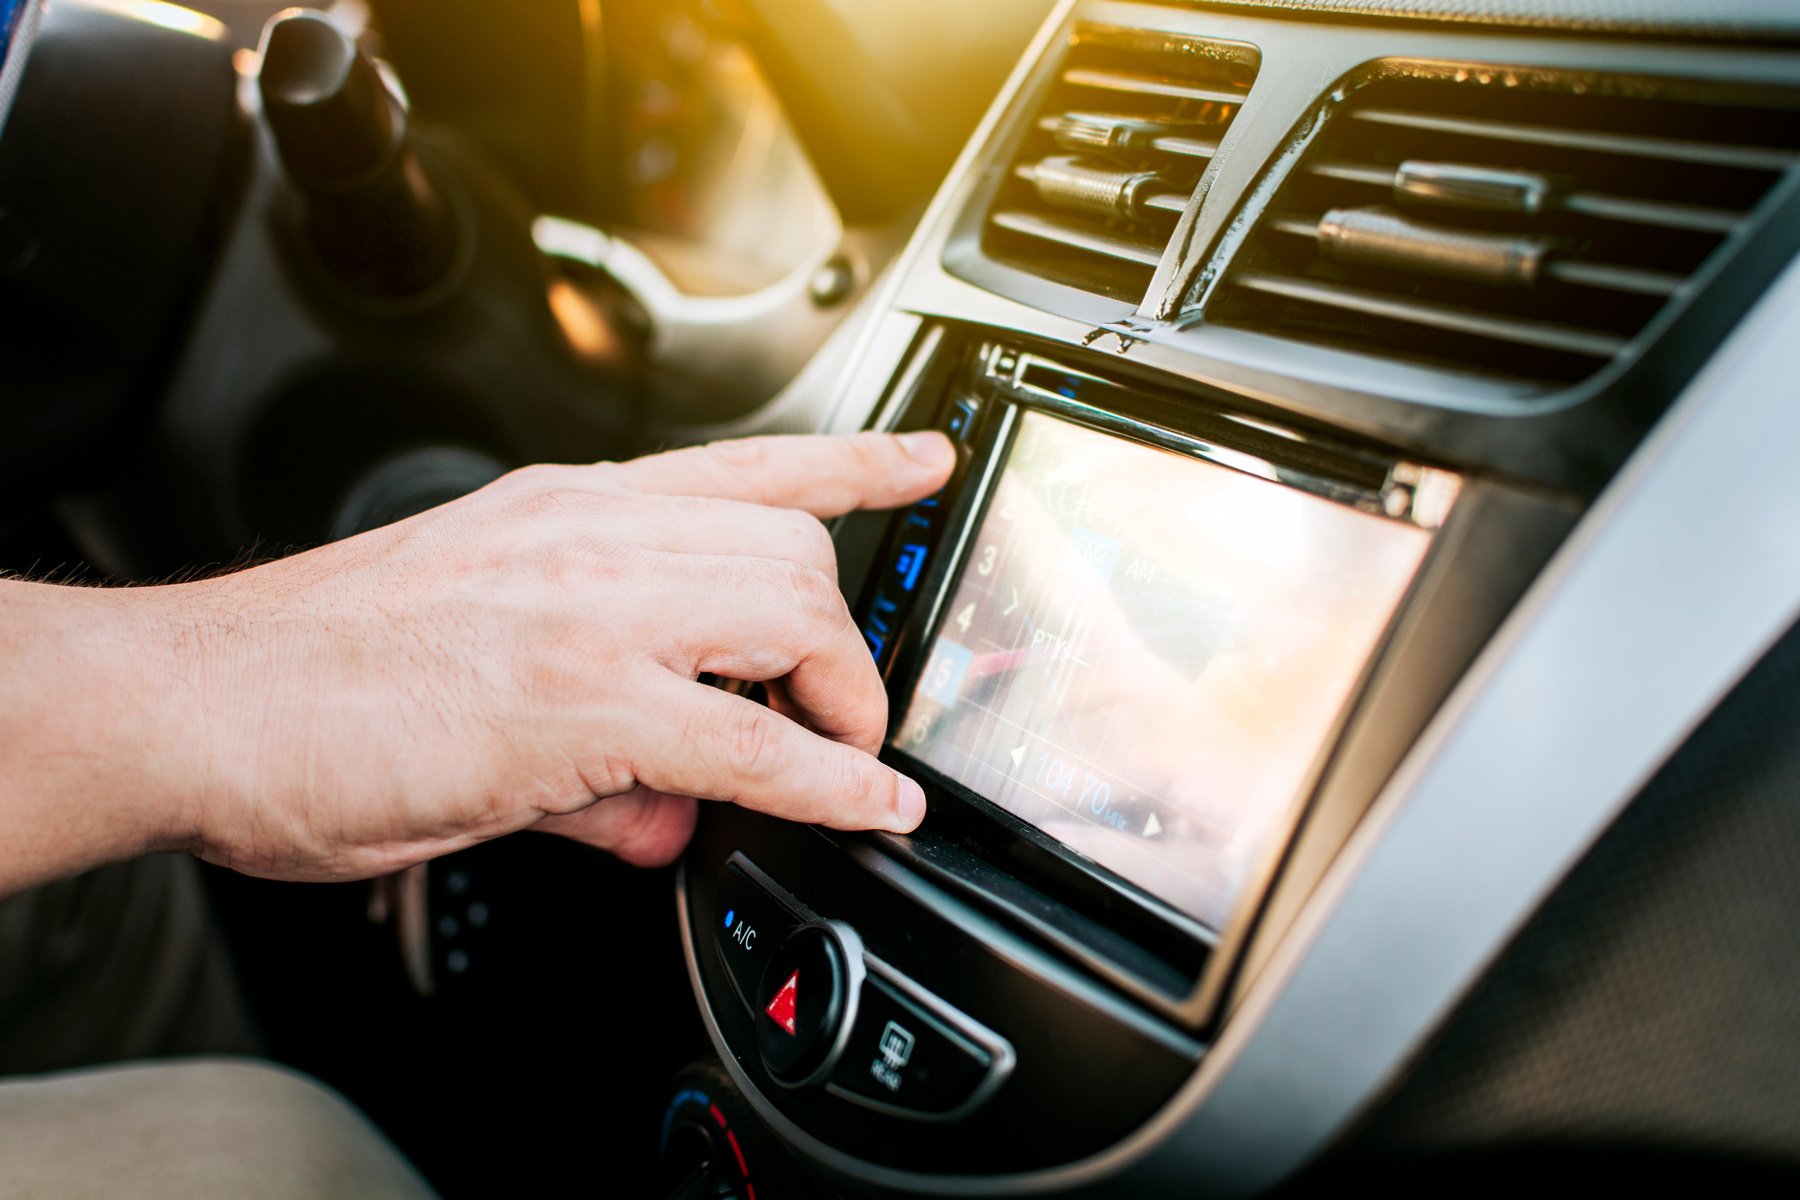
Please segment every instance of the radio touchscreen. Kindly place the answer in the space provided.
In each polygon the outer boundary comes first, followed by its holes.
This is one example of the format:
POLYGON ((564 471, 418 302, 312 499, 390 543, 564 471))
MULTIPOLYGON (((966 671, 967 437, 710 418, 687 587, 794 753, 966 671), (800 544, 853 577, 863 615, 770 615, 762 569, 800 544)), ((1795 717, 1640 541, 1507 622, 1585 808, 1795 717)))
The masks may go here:
POLYGON ((1351 691, 1429 546, 1428 531, 1228 467, 1124 440, 1043 413, 1027 412, 946 603, 894 744, 913 757, 1205 924, 1220 929, 1263 846, 1305 785, 1351 691))

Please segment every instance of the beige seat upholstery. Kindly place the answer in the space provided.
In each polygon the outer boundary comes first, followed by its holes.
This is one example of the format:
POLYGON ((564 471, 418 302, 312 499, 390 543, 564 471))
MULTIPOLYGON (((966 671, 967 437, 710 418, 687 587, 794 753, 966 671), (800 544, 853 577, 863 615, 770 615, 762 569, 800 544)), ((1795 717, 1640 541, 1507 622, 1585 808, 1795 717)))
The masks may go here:
POLYGON ((328 1087, 297 1073, 252 1060, 211 1059, 139 1064, 0 1081, 0 1192, 17 1200, 245 1200, 431 1200, 432 1190, 364 1116, 328 1087))

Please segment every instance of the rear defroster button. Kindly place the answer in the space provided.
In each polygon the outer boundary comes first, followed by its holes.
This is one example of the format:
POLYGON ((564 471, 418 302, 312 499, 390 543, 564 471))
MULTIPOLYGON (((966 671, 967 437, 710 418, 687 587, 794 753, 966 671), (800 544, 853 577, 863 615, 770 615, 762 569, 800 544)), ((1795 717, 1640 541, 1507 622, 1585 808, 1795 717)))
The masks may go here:
POLYGON ((756 1041, 764 1065, 775 1081, 794 1088, 819 1083, 831 1073, 853 1021, 863 973, 861 946, 854 931, 835 923, 814 923, 795 930, 768 961, 753 1001, 756 1012, 756 1041))
POLYGON ((871 973, 864 983, 853 1030, 831 1076, 831 1091, 871 1108, 923 1119, 951 1117, 977 1099, 988 1080, 1010 1066, 1011 1050, 988 1030, 976 1036, 972 1022, 939 1006, 928 1006, 905 995, 899 986, 871 973))

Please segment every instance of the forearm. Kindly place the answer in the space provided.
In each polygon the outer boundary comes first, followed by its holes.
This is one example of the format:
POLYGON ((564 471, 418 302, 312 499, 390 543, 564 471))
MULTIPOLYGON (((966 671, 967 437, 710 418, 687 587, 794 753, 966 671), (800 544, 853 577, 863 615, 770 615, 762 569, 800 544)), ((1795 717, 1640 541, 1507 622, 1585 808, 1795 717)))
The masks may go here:
POLYGON ((0 895, 145 852, 189 848, 197 841, 199 799, 210 771, 204 686, 196 659, 184 662, 179 645, 194 636, 185 589, 96 589, 0 580, 0 868, 0 895))

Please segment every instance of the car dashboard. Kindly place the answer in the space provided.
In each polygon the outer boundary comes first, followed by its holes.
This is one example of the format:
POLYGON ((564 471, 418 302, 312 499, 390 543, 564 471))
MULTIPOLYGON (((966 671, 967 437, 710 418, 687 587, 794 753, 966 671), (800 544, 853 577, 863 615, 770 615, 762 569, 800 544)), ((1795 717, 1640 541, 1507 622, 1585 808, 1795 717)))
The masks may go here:
POLYGON ((0 72, 0 297, 12 310, 0 363, 75 345, 2 398, 0 552, 20 559, 11 517, 27 494, 100 574, 131 581, 354 534, 475 488, 529 460, 589 461, 744 434, 941 430, 959 456, 949 485, 916 505, 832 522, 844 600, 888 689, 886 761, 925 786, 930 813, 913 835, 836 833, 712 804, 666 877, 503 849, 468 852, 391 884, 377 952, 362 893, 338 896, 385 999, 329 992, 305 963, 320 923, 313 903, 212 881, 279 1053, 362 1102, 448 1196, 596 1186, 683 1197, 1308 1195, 1362 1182, 1412 1192, 1603 1171, 1620 1185, 1789 1186, 1800 1162, 1796 701, 1800 701, 1800 480, 1788 461, 1800 434, 1800 7, 1781 1, 1065 0, 968 7, 798 0, 330 6, 381 68, 454 227, 439 281, 405 296, 351 294, 314 252, 259 80, 271 6, 67 0, 46 11, 32 61, 62 65, 61 90, 0 72), (556 1063, 469 1035, 500 1012, 541 1022, 540 988, 601 1015, 556 1063), (476 1153, 454 1132, 472 1104, 562 1079, 623 1093, 562 1115, 491 1114, 497 1149, 476 1153), (511 1148, 549 1129, 548 1176, 525 1181, 511 1148), (313 1010, 353 1014, 361 1034, 324 1036, 313 1010), (123 22, 155 53, 118 69, 123 22), (131 246, 109 206, 141 195, 131 246))

